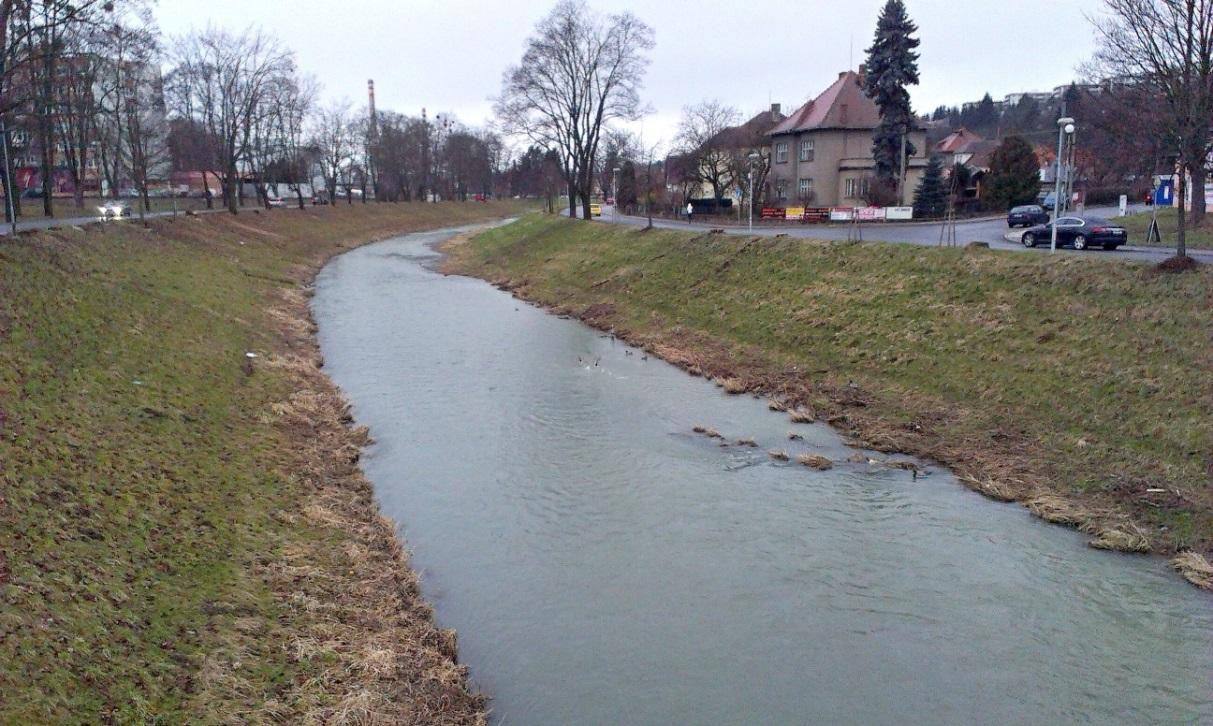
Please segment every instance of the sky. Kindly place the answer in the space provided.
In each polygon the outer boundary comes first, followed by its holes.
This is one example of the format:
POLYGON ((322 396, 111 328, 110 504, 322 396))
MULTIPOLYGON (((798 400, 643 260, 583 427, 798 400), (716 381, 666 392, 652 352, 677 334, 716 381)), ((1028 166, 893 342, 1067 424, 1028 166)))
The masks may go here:
MULTIPOLYGON (((155 15, 165 36, 175 36, 211 24, 237 31, 258 24, 295 51, 302 70, 319 78, 325 97, 365 104, 367 79, 374 78, 378 107, 410 114, 448 112, 467 125, 478 126, 492 121, 492 97, 499 92, 503 70, 518 61, 534 25, 550 10, 555 0, 158 0, 155 15)), ((590 0, 591 6, 604 12, 632 11, 655 30, 656 42, 643 90, 650 113, 629 128, 642 135, 646 147, 673 143, 682 107, 712 98, 738 108, 746 118, 779 102, 786 114, 826 88, 840 72, 861 64, 885 0, 661 0, 590 0)), ((987 92, 997 99, 1015 91, 1048 90, 1079 77, 1079 65, 1090 57, 1096 44, 1087 15, 1100 9, 1096 0, 906 0, 907 9, 919 28, 921 85, 910 89, 917 113, 981 98, 987 92), (1060 47, 1052 49, 1050 28, 1059 28, 1060 47)))

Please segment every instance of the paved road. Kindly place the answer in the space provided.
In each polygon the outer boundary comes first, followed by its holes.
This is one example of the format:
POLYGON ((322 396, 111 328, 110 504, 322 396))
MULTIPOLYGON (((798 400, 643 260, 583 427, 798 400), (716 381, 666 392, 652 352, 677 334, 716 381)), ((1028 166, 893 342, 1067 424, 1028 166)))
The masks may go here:
MULTIPOLYGON (((1029 250, 1017 242, 1022 230, 1016 230, 1010 236, 1004 217, 958 222, 956 226, 956 238, 959 245, 975 241, 988 243, 994 249, 1011 250, 1032 254, 1049 254, 1048 245, 1029 250)), ((942 225, 938 223, 916 223, 900 224, 868 223, 861 226, 863 240, 935 246, 941 241, 942 225)), ((847 240, 851 230, 849 225, 802 225, 790 224, 785 227, 754 226, 754 236, 771 236, 785 234, 791 237, 833 240, 847 240)), ((1171 256, 1173 252, 1167 248, 1143 247, 1129 245, 1112 252, 1093 250, 1079 253, 1072 250, 1058 250, 1066 254, 1096 255, 1102 257, 1112 257, 1126 261, 1157 262, 1171 256)), ((750 234, 746 226, 690 223, 654 218, 654 226, 671 229, 696 229, 705 231, 714 228, 722 228, 729 234, 750 234)), ((642 226, 648 222, 645 218, 614 213, 611 207, 605 205, 601 221, 642 226)), ((1114 217, 1119 209, 1112 207, 1089 208, 1086 213, 1092 216, 1114 217)), ((1213 250, 1207 251, 1189 251, 1192 256, 1203 262, 1213 263, 1213 250)))
MULTIPOLYGON (((18 223, 18 231, 46 229, 50 227, 82 226, 90 224, 106 223, 110 221, 101 219, 98 215, 52 218, 21 219, 18 223)), ((174 216, 173 211, 147 212, 145 218, 154 218, 174 216)), ((212 210, 203 209, 193 210, 197 214, 203 214, 223 212, 227 209, 218 205, 212 210)), ((6 222, 0 219, 0 236, 11 234, 11 226, 6 222)), ((139 217, 137 211, 125 221, 138 221, 139 217)), ((273 211, 296 209, 296 205, 288 205, 273 211)), ((175 213, 178 216, 184 216, 186 211, 182 210, 175 213)), ((250 210, 261 208, 250 206, 241 209, 250 210)))

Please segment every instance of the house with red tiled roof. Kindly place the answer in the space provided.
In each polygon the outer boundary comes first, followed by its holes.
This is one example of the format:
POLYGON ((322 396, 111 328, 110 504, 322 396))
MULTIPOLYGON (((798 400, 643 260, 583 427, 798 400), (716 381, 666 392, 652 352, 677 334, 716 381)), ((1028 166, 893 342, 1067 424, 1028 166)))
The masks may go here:
MULTIPOLYGON (((772 162, 767 193, 768 203, 778 206, 798 204, 817 206, 862 206, 875 173, 875 163, 872 152, 872 136, 880 121, 878 107, 865 94, 860 73, 849 71, 838 74, 838 79, 817 97, 800 107, 771 130, 772 162)), ((917 150, 907 166, 905 196, 908 202, 927 165, 928 150, 925 129, 917 127, 909 131, 908 140, 917 150)))

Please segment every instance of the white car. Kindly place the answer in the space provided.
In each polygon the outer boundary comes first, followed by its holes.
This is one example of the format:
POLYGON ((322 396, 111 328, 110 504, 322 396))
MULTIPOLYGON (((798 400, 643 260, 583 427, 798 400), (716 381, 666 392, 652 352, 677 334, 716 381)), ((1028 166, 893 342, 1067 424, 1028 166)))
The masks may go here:
POLYGON ((124 201, 110 201, 98 207, 99 213, 102 219, 119 219, 131 216, 132 212, 131 206, 124 201))

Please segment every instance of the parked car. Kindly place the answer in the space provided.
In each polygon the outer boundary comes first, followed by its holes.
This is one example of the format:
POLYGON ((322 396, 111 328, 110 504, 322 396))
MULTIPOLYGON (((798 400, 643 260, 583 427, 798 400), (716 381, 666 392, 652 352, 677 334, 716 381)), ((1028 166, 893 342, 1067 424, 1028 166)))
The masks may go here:
POLYGON ((598 217, 602 216, 602 206, 597 203, 593 203, 590 205, 591 217, 598 217))
POLYGON ((1012 208, 1008 213, 1007 223, 1009 228, 1013 228, 1019 226, 1030 227, 1042 224, 1047 224, 1050 220, 1050 215, 1042 206, 1036 205, 1025 205, 1012 208))
POLYGON ((1041 244, 1050 245, 1054 226, 1057 230, 1057 242, 1059 246, 1072 246, 1076 250, 1085 250, 1095 245, 1101 246, 1106 250, 1114 250, 1128 241, 1127 233, 1124 227, 1100 218, 1071 216, 1058 218, 1055 222, 1036 226, 1023 233, 1021 241, 1025 247, 1031 248, 1041 244))
POLYGON ((102 219, 119 219, 132 216, 132 210, 130 205, 125 202, 114 200, 105 203, 97 208, 102 219))
POLYGON ((270 197, 267 201, 269 208, 283 208, 287 206, 286 200, 278 197, 270 197))
POLYGON ((1055 208, 1055 204, 1056 196, 1055 192, 1043 192, 1043 191, 1038 194, 1037 200, 1037 204, 1047 210, 1055 208))

